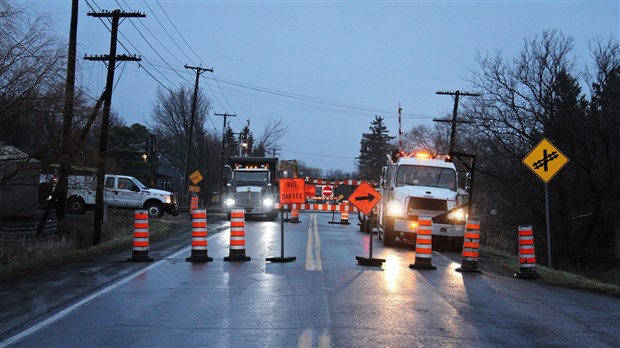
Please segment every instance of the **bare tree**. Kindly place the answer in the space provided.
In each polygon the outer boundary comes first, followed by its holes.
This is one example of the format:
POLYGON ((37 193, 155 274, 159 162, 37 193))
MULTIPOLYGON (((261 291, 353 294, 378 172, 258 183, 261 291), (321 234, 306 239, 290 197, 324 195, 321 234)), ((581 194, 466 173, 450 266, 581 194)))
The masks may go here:
MULTIPOLYGON (((586 256, 607 240, 613 230, 608 223, 615 196, 613 188, 617 186, 617 161, 610 157, 615 155, 613 138, 618 139, 618 111, 608 103, 606 108, 597 107, 597 97, 606 94, 608 102, 617 98, 617 43, 599 47, 593 54, 598 65, 593 74, 601 93, 595 92, 590 103, 585 99, 578 78, 582 74, 575 69, 572 38, 552 29, 526 41, 520 55, 512 61, 505 60, 501 55, 478 57, 480 68, 474 75, 471 81, 475 90, 482 92, 482 98, 468 100, 464 110, 474 124, 463 127, 473 148, 478 152, 478 168, 485 184, 476 186, 482 190, 479 202, 484 202, 488 211, 500 211, 494 220, 502 220, 504 230, 513 230, 517 224, 532 223, 538 232, 545 231, 542 184, 520 161, 544 137, 548 138, 570 158, 571 162, 549 186, 551 194, 551 220, 554 257, 574 261, 586 256)), ((546 246, 543 233, 538 233, 539 245, 546 246)))
MULTIPOLYGON (((193 87, 183 85, 173 90, 158 90, 149 125, 151 131, 157 134, 160 152, 161 156, 166 156, 166 163, 170 163, 177 170, 184 168, 190 123, 193 94, 193 87)), ((199 169, 206 181, 202 183, 203 191, 211 187, 216 187, 219 174, 219 169, 216 165, 221 144, 220 137, 207 131, 206 126, 210 102, 201 90, 198 94, 196 106, 196 113, 194 125, 190 163, 190 172, 199 169)))
POLYGON ((266 156, 269 149, 273 149, 278 147, 282 139, 287 132, 287 129, 282 119, 277 120, 270 120, 265 126, 262 133, 254 140, 254 153, 258 155, 266 156))

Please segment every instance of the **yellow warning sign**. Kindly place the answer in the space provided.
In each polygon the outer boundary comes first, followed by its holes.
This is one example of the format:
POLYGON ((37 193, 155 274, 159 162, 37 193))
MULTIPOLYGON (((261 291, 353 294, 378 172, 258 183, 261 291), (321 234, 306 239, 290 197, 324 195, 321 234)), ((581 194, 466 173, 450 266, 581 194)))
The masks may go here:
POLYGON ((191 180, 194 185, 196 185, 203 180, 201 173, 197 170, 191 174, 190 177, 191 180))
POLYGON ((547 139, 543 138, 530 152, 528 155, 523 158, 522 162, 531 170, 543 181, 547 184, 569 161, 569 159, 547 139))
POLYGON ((200 188, 199 186, 195 186, 189 185, 188 187, 188 191, 191 192, 200 192, 200 188))

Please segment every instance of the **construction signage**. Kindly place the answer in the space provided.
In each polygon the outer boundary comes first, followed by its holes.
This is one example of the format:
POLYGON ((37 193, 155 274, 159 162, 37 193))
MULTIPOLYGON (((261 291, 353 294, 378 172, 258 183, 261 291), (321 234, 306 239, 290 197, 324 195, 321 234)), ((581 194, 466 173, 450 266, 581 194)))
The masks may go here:
POLYGON ((305 203, 305 182, 303 178, 281 178, 279 186, 280 196, 279 198, 280 204, 284 204, 305 203))
POLYGON ((526 157, 522 161, 524 165, 526 165, 531 170, 543 181, 547 183, 568 163, 569 159, 548 140, 544 137, 535 148, 534 147, 526 157))
POLYGON ((381 199, 381 194, 374 189, 371 185, 366 182, 362 182, 349 198, 349 201, 362 212, 367 215, 376 205, 381 199))

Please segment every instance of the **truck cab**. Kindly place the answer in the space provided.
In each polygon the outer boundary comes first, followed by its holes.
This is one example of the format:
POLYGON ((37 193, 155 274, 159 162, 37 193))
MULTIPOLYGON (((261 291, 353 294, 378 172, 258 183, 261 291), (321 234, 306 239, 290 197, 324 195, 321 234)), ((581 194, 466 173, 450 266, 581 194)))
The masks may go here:
POLYGON ((382 199, 379 204, 378 225, 380 238, 385 245, 393 245, 397 241, 415 243, 417 234, 418 220, 419 216, 430 216, 433 220, 433 245, 446 246, 451 249, 460 249, 463 242, 465 219, 463 200, 466 195, 463 190, 458 190, 458 178, 455 165, 442 157, 413 153, 407 156, 399 156, 394 163, 391 159, 383 169, 380 184, 382 199))
POLYGON ((232 208, 239 208, 244 209, 246 215, 251 216, 264 216, 271 220, 275 220, 277 213, 275 209, 275 203, 278 195, 276 183, 277 169, 277 158, 259 157, 231 157, 229 160, 230 174, 228 178, 225 190, 224 204, 229 213, 232 208))

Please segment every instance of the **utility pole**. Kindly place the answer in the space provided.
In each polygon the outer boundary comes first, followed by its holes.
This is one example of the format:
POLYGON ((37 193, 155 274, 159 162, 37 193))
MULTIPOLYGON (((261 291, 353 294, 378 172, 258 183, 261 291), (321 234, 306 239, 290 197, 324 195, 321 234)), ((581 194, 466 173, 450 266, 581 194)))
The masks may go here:
POLYGON ((106 167, 106 162, 109 122, 115 67, 117 61, 139 61, 142 59, 134 55, 135 56, 129 56, 125 54, 116 56, 118 29, 120 18, 127 18, 146 17, 146 15, 138 12, 125 12, 118 9, 112 11, 94 12, 90 12, 86 15, 98 18, 112 18, 110 49, 109 55, 91 56, 83 57, 87 60, 100 61, 108 62, 108 68, 106 86, 106 93, 101 124, 101 128, 97 166, 97 179, 95 209, 94 231, 93 236, 93 245, 97 245, 101 240, 101 232, 104 216, 104 183, 106 167))
POLYGON ((481 95, 478 93, 474 93, 462 92, 458 90, 454 92, 442 91, 435 92, 439 95, 451 95, 455 96, 453 111, 452 119, 433 119, 433 121, 438 122, 451 122, 451 130, 450 137, 449 154, 455 151, 454 146, 455 148, 456 123, 470 123, 472 122, 461 120, 457 120, 457 113, 459 100, 459 96, 470 96, 477 97, 481 95))
POLYGON ((213 72, 213 69, 209 69, 200 67, 196 67, 185 65, 184 68, 189 69, 196 70, 196 74, 195 85, 192 103, 187 147, 185 166, 184 172, 183 185, 183 190, 184 204, 187 204, 189 209, 188 188, 189 165, 191 150, 193 131, 196 110, 197 98, 199 83, 199 78, 202 73, 206 71, 213 72))
POLYGON ((218 182, 219 184, 219 197, 220 207, 222 204, 222 193, 224 185, 223 178, 224 156, 225 149, 226 131, 226 121, 228 116, 232 117, 236 117, 238 115, 234 114, 227 114, 226 112, 222 114, 220 113, 216 113, 213 115, 218 116, 223 116, 223 120, 222 141, 221 162, 220 171, 220 178, 218 182))

